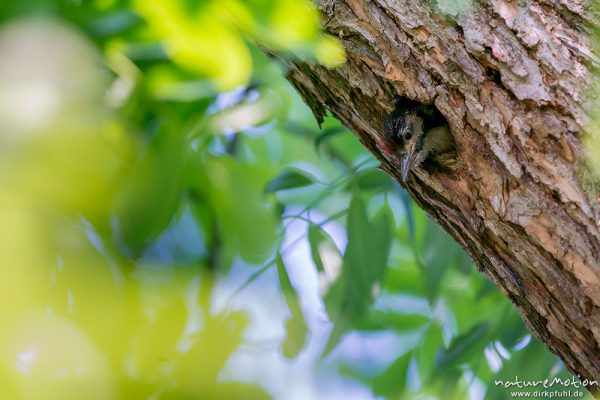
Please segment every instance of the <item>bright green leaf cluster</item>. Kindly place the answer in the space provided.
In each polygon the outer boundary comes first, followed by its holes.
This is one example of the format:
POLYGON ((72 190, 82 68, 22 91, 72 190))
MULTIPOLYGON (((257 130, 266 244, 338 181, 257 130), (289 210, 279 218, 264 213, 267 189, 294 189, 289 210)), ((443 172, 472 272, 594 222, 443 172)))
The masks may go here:
POLYGON ((344 62, 344 52, 338 42, 319 33, 318 14, 312 3, 306 0, 274 0, 269 2, 230 0, 213 0, 192 2, 183 0, 134 0, 134 8, 147 22, 153 34, 163 43, 168 54, 175 63, 190 71, 212 79, 219 90, 227 90, 249 82, 252 70, 252 59, 244 35, 273 50, 312 53, 318 61, 329 66, 335 66, 344 62))

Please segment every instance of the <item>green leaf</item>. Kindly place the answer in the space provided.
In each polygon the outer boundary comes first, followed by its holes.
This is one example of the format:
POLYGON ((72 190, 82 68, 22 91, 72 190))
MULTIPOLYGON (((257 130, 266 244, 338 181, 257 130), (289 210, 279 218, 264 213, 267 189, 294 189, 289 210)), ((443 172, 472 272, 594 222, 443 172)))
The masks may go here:
POLYGON ((276 258, 276 262, 281 291, 284 297, 292 315, 302 315, 299 297, 295 289, 291 283, 288 273, 280 253, 277 253, 276 258))
POLYGON ((438 324, 431 324, 427 330, 424 333, 415 352, 415 354, 421 382, 426 385, 431 382, 437 373, 436 366, 436 356, 439 350, 443 348, 444 344, 440 327, 438 324))
POLYGON ((474 270, 473 265, 473 261, 466 251, 465 251, 457 245, 456 260, 457 269, 466 275, 470 274, 474 270))
POLYGON ((494 282, 490 279, 486 277, 485 278, 481 286, 477 291, 476 294, 476 298, 477 300, 481 300, 485 298, 487 296, 491 294, 495 294, 498 292, 498 288, 494 282))
POLYGON ((239 254, 243 260, 253 264, 260 264, 266 261, 271 254, 277 237, 277 222, 274 210, 275 202, 267 201, 259 189, 264 186, 268 172, 258 165, 237 162, 230 158, 215 158, 204 161, 203 180, 198 183, 198 189, 206 192, 209 196, 211 208, 217 216, 218 229, 222 239, 223 254, 235 256, 239 254))
POLYGON ((286 321, 285 329, 287 335, 282 345, 282 352, 285 358, 289 359, 293 359, 301 352, 305 345, 308 337, 308 327, 302 314, 298 315, 294 315, 286 321))
POLYGON ((325 349, 323 356, 333 349, 346 331, 356 324, 365 313, 368 307, 372 303, 375 286, 381 283, 386 267, 392 240, 390 221, 391 216, 387 204, 382 209, 370 222, 367 216, 364 203, 356 192, 350 204, 347 227, 348 235, 348 241, 345 253, 342 272, 325 297, 325 304, 330 318, 334 320, 334 328, 325 349))
POLYGON ((186 153, 184 137, 178 132, 178 125, 163 124, 158 129, 150 144, 142 153, 124 181, 121 192, 116 203, 116 214, 119 221, 119 231, 117 235, 131 255, 138 255, 159 236, 172 220, 179 204, 181 190, 183 181, 186 153))
POLYGON ((287 190, 307 186, 313 184, 314 180, 310 177, 298 171, 294 170, 287 170, 282 172, 274 178, 268 183, 266 187, 265 192, 269 193, 283 190, 287 190))
POLYGON ((432 220, 428 217, 427 222, 427 229, 421 251, 427 295, 431 302, 437 297, 439 285, 451 262, 454 261, 459 251, 462 251, 450 236, 432 220))
POLYGON ((373 382, 373 391, 376 396, 382 396, 388 398, 396 398, 404 392, 407 379, 407 373, 411 358, 411 352, 398 358, 380 375, 376 377, 373 382))
POLYGON ((370 225, 364 204, 359 194, 355 194, 350 205, 348 221, 348 242, 344 258, 344 267, 343 272, 351 277, 348 288, 348 295, 357 300, 370 300, 374 282, 380 277, 385 268, 391 242, 389 224, 387 220, 379 218, 370 225))
POLYGON ((404 314, 387 311, 379 311, 375 310, 370 312, 354 327, 358 330, 364 331, 387 330, 392 329, 403 332, 412 331, 421 327, 430 322, 430 318, 426 316, 417 314, 404 314))
POLYGON ((318 151, 321 145, 326 142, 326 141, 332 137, 345 132, 348 130, 344 127, 340 126, 336 126, 328 129, 324 129, 322 133, 321 133, 316 137, 314 142, 315 148, 318 151))
POLYGON ((390 268, 386 273, 385 286, 386 290, 393 292, 399 292, 405 294, 411 294, 420 297, 424 297, 424 282, 422 269, 417 265, 415 261, 409 262, 403 262, 402 266, 398 268, 390 268))
POLYGON ((373 283, 379 283, 383 280, 384 274, 387 269, 389 256, 393 238, 392 233, 392 223, 393 217, 386 201, 379 213, 374 217, 369 229, 367 244, 370 261, 370 265, 368 269, 371 273, 371 279, 373 283))
POLYGON ((438 355, 436 364, 438 368, 442 369, 447 368, 453 368, 458 366, 473 359, 474 355, 479 355, 483 350, 487 344, 488 333, 491 327, 488 322, 476 325, 467 332, 454 339, 447 350, 441 351, 438 355))
POLYGON ((408 230, 410 242, 414 246, 416 242, 416 225, 413 210, 412 208, 413 202, 412 200, 406 191, 397 184, 395 192, 397 194, 401 201, 405 212, 408 230))
POLYGON ((516 345, 523 337, 529 333, 519 315, 513 307, 508 306, 502 320, 498 323, 499 339, 505 347, 510 348, 516 345))
POLYGON ((380 170, 376 169, 369 169, 371 168, 360 171, 358 174, 357 173, 354 179, 361 191, 374 191, 378 193, 384 192, 392 187, 393 183, 390 177, 380 170))
POLYGON ((277 268, 281 290, 288 306, 290 310, 291 316, 286 322, 286 339, 283 344, 283 353, 286 358, 290 359, 296 357, 303 348, 306 342, 308 334, 308 327, 301 308, 299 297, 291 282, 282 258, 279 252, 276 257, 277 268))
POLYGON ((319 272, 324 272, 325 268, 321 253, 329 248, 332 251, 339 251, 333 242, 333 241, 327 233, 319 226, 314 224, 310 224, 308 228, 308 239, 310 247, 311 252, 311 256, 316 267, 319 272))
POLYGON ((320 358, 321 360, 325 358, 339 343, 343 337, 352 327, 352 322, 348 316, 344 315, 340 315, 335 321, 331 332, 328 338, 326 345, 320 358))
POLYGON ((325 272, 324 264, 320 255, 320 245, 325 239, 320 228, 314 224, 310 224, 308 228, 308 234, 307 234, 311 252, 311 256, 314 263, 316 267, 319 272, 325 272))

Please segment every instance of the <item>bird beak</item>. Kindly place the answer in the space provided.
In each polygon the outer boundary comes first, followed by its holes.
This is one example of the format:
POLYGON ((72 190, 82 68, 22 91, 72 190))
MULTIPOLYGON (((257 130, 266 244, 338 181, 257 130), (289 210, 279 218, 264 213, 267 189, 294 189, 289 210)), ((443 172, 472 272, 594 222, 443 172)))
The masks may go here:
POLYGON ((409 173, 412 167, 412 166, 414 159, 414 152, 412 149, 402 157, 401 163, 401 167, 400 171, 401 173, 401 177, 404 182, 406 182, 409 173))

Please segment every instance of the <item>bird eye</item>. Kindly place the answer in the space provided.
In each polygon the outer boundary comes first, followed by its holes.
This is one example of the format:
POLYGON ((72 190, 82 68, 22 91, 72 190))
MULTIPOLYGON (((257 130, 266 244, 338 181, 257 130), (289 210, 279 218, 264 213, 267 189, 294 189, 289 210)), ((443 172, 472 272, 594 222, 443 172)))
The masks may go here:
POLYGON ((410 130, 406 132, 405 132, 403 137, 404 137, 405 140, 410 140, 412 136, 412 132, 410 130))

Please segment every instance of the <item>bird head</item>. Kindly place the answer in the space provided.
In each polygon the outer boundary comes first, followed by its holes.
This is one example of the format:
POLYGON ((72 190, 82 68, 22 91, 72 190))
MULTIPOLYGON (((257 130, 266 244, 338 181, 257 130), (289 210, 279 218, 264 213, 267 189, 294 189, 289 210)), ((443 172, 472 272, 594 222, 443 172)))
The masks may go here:
POLYGON ((405 181, 412 168, 420 164, 424 157, 422 153, 425 133, 423 129, 423 119, 415 112, 408 112, 404 118, 405 122, 401 127, 400 133, 403 139, 403 147, 401 151, 401 178, 405 181))
POLYGON ((423 147, 424 132, 423 127, 423 118, 414 110, 403 110, 400 112, 391 114, 384 124, 384 137, 382 151, 389 157, 394 157, 399 156, 401 173, 402 180, 406 180, 408 174, 412 168, 421 162, 423 157, 420 153, 423 147))

